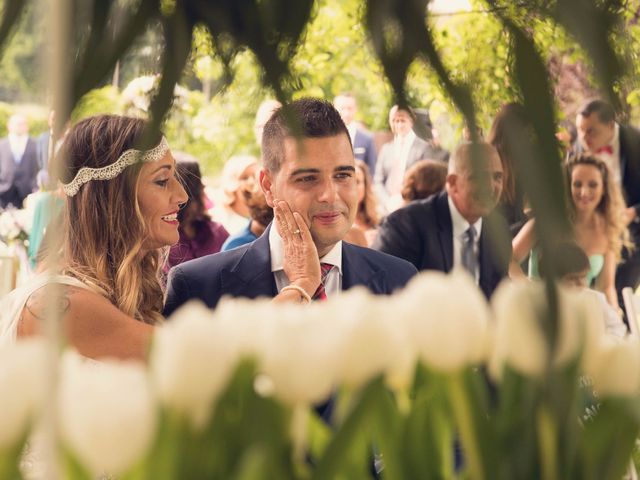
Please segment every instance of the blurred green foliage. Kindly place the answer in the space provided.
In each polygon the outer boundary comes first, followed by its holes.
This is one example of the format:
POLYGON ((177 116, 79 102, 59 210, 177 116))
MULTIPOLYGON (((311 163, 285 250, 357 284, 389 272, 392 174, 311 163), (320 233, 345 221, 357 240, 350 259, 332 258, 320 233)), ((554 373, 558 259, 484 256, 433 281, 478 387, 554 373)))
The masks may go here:
MULTIPOLYGON (((189 90, 184 101, 174 107, 164 128, 174 148, 185 151, 200 158, 207 174, 215 174, 230 156, 238 154, 259 154, 253 131, 254 115, 261 101, 275 94, 263 83, 263 71, 253 52, 243 47, 231 62, 232 81, 228 84, 223 62, 212 54, 222 46, 215 45, 204 26, 195 28, 192 52, 180 83, 189 90)), ((288 60, 291 73, 286 82, 294 97, 313 96, 331 99, 340 92, 350 91, 358 98, 359 120, 368 128, 375 131, 388 129, 388 109, 394 101, 391 87, 373 50, 362 20, 366 3, 361 0, 319 0, 313 4, 312 19, 303 32, 302 41, 295 55, 288 60)), ((436 46, 452 80, 470 85, 478 122, 487 134, 493 118, 502 103, 521 100, 521 93, 513 75, 513 48, 503 25, 486 2, 472 1, 473 12, 454 15, 430 15, 430 24, 436 46)), ((573 118, 576 107, 585 97, 596 92, 588 67, 592 67, 589 57, 567 33, 554 22, 540 14, 541 7, 531 8, 530 2, 509 3, 497 2, 521 26, 530 31, 542 56, 550 67, 557 103, 557 116, 573 118)), ((43 27, 46 14, 38 3, 31 2, 0 62, 0 99, 11 102, 36 101, 46 105, 48 92, 42 81, 41 56, 47 48, 43 27)), ((99 113, 130 113, 120 93, 134 78, 158 72, 163 44, 159 23, 153 22, 132 44, 120 60, 116 74, 104 79, 105 85, 86 94, 73 112, 72 120, 99 113)), ((413 107, 428 109, 444 146, 451 149, 458 143, 463 123, 462 116, 426 61, 419 58, 411 64, 406 82, 407 97, 413 107)), ((633 121, 640 121, 640 69, 640 29, 633 9, 629 5, 625 11, 626 28, 615 33, 616 46, 631 70, 615 87, 627 116, 633 121)), ((33 118, 32 133, 46 128, 46 106, 33 118)), ((0 113, 0 132, 4 131, 6 123, 4 109, 0 113)))

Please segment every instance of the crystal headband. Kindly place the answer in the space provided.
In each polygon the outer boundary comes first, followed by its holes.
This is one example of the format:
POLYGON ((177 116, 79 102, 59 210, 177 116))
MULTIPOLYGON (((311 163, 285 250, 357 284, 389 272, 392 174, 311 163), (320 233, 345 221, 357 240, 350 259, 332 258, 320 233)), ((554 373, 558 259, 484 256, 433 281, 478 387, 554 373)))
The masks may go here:
POLYGON ((93 180, 111 180, 120 174, 127 167, 139 162, 146 162, 157 161, 163 158, 169 150, 169 145, 164 135, 159 144, 152 149, 145 151, 133 149, 125 150, 115 162, 109 165, 99 168, 84 167, 79 170, 71 182, 62 185, 63 190, 66 195, 71 197, 77 194, 81 186, 93 180))

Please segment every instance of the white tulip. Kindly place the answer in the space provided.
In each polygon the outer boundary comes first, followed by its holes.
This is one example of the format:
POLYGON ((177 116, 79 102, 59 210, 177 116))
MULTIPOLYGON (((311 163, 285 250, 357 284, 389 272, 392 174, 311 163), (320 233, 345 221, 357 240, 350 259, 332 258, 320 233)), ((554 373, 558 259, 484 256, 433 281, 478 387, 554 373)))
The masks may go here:
POLYGON ((161 404, 177 411, 189 418, 196 430, 203 428, 211 415, 217 398, 227 385, 231 375, 238 363, 239 355, 237 346, 230 340, 229 323, 214 320, 212 312, 199 302, 190 302, 177 311, 168 322, 156 330, 151 356, 151 368, 154 385, 161 404))
POLYGON ((547 344, 539 324, 540 308, 545 304, 543 284, 528 282, 514 282, 504 281, 493 294, 492 301, 496 322, 493 349, 489 365, 490 372, 494 378, 501 378, 503 366, 506 362, 511 368, 527 376, 538 376, 542 374, 547 356, 547 344))
POLYGON ((323 301, 312 305, 283 305, 271 304, 265 310, 265 340, 262 346, 262 370, 273 381, 274 393, 277 397, 291 405, 319 403, 327 398, 335 384, 338 361, 339 336, 337 332, 329 326, 331 322, 324 316, 323 301))
POLYGON ((609 339, 602 342, 598 357, 598 361, 594 363, 590 373, 596 393, 601 397, 636 397, 640 392, 640 345, 636 339, 613 340, 609 339))
POLYGON ((605 335, 605 328, 602 306, 597 297, 588 289, 580 290, 562 288, 558 289, 560 327, 558 341, 554 358, 555 366, 563 366, 581 354, 581 364, 583 368, 594 360, 597 350, 605 335))
MULTIPOLYGON (((504 362, 508 364, 517 371, 527 376, 538 376, 542 374, 549 354, 547 342, 542 327, 543 318, 549 314, 549 305, 544 283, 540 282, 505 282, 495 293, 492 301, 496 318, 495 341, 489 370, 499 379, 504 362)), ((592 363, 595 352, 604 332, 604 327, 601 307, 596 298, 587 292, 563 288, 559 288, 557 292, 558 304, 558 322, 557 339, 553 359, 555 366, 562 366, 582 355, 582 365, 592 363)))
POLYGON ((141 460, 152 444, 156 428, 156 411, 148 381, 146 369, 143 364, 131 361, 105 361, 100 363, 85 359, 72 352, 67 352, 63 357, 58 406, 60 415, 60 431, 64 443, 95 476, 105 472, 114 475, 125 473, 141 460))
POLYGON ((43 339, 28 339, 4 346, 0 351, 0 450, 15 446, 17 442, 24 439, 31 424, 42 406, 45 394, 47 346, 43 339))
POLYGON ((413 279, 404 291, 394 299, 394 304, 400 318, 405 322, 409 338, 420 359, 429 367, 444 372, 456 371, 469 365, 476 364, 485 358, 486 352, 489 311, 485 298, 468 274, 461 270, 456 270, 448 275, 431 271, 422 273, 413 279))
POLYGON ((358 388, 376 375, 388 372, 392 377, 391 383, 400 381, 406 357, 404 353, 410 350, 406 344, 403 327, 396 317, 396 312, 391 311, 388 307, 390 300, 387 298, 381 299, 371 295, 365 288, 355 288, 323 304, 324 316, 327 320, 327 328, 338 334, 340 341, 340 351, 336 353, 339 357, 338 381, 351 388, 358 388))

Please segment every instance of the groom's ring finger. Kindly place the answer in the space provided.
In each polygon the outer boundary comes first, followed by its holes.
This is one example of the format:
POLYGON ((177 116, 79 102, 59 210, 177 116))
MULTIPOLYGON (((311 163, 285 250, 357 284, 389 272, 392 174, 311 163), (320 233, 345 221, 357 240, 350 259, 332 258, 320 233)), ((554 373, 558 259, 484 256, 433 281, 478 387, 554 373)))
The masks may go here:
POLYGON ((296 235, 300 235, 301 234, 301 230, 300 229, 296 229, 291 232, 296 235))

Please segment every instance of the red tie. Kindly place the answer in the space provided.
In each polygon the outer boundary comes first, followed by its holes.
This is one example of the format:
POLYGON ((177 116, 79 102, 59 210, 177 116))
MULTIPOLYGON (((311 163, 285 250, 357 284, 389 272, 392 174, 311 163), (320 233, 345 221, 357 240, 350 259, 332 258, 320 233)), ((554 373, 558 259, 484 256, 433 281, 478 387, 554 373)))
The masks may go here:
POLYGON ((598 149, 596 152, 597 154, 606 153, 610 155, 614 154, 613 153, 613 147, 609 145, 608 145, 598 149))
POLYGON ((321 263, 321 280, 320 284, 312 297, 312 301, 319 301, 326 300, 327 298, 325 290, 325 285, 326 278, 328 274, 333 267, 333 265, 326 263, 321 263))

